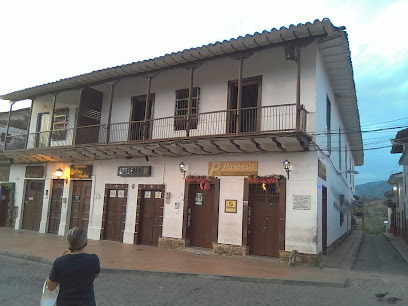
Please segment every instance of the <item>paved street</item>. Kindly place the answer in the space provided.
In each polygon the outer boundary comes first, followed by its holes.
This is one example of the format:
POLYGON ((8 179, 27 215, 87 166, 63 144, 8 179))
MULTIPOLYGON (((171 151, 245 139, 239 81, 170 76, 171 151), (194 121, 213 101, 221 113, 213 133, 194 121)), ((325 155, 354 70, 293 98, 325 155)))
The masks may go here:
MULTIPOLYGON (((340 288, 260 283, 217 280, 205 278, 153 276, 145 276, 132 273, 102 273, 95 283, 95 291, 98 305, 235 305, 382 305, 370 290, 362 290, 363 282, 356 287, 340 288)), ((40 299, 42 286, 50 270, 50 265, 8 257, 0 256, 0 305, 38 305, 40 299)))

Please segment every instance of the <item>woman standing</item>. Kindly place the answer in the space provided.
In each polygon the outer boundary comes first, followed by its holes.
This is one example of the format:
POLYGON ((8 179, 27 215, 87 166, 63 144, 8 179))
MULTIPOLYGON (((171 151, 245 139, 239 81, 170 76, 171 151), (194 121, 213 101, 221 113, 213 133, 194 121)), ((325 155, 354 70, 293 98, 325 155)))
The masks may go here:
POLYGON ((57 305, 96 305, 94 293, 93 280, 99 275, 100 269, 99 257, 95 254, 88 254, 84 252, 87 242, 87 234, 85 230, 81 228, 75 227, 70 230, 66 236, 69 246, 69 251, 65 251, 62 256, 56 259, 52 267, 47 283, 49 291, 53 291, 60 283, 60 289, 57 301, 57 305))

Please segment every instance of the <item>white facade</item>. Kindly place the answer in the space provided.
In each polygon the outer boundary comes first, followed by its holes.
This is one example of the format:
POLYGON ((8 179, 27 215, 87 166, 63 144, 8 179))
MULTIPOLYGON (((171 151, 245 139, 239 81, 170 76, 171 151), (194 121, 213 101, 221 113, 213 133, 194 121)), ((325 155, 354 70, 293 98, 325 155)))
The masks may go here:
MULTIPOLYGON (((114 86, 111 111, 109 107, 112 85, 108 81, 91 87, 103 93, 98 144, 89 147, 90 152, 96 152, 105 141, 108 122, 121 133, 112 132, 106 146, 111 157, 103 160, 90 156, 81 161, 71 160, 65 156, 80 154, 72 149, 68 152, 67 147, 72 146, 82 88, 68 89, 55 94, 55 109, 68 108, 65 140, 49 140, 51 148, 43 148, 48 160, 37 163, 18 162, 11 166, 10 182, 16 182, 15 201, 18 211, 16 229, 21 228, 24 214, 25 184, 25 170, 27 165, 43 165, 45 169, 45 184, 40 229, 43 234, 48 231, 52 181, 58 168, 64 169, 64 173, 61 179, 65 180, 60 222, 58 234, 63 236, 69 228, 73 190, 68 168, 72 165, 92 165, 92 186, 89 213, 88 235, 90 239, 102 239, 105 189, 107 184, 127 184, 128 188, 123 243, 135 243, 138 202, 142 195, 138 194, 138 185, 164 185, 166 193, 170 193, 170 201, 164 204, 161 237, 183 239, 183 228, 185 224, 185 180, 179 169, 180 161, 188 165, 187 175, 208 175, 209 162, 254 161, 258 163, 258 176, 281 175, 288 176, 281 164, 285 159, 291 163, 290 179, 286 181, 286 196, 284 250, 289 251, 296 249, 299 253, 320 254, 323 248, 323 229, 322 190, 327 189, 327 246, 331 245, 351 230, 351 212, 340 204, 340 197, 344 198, 344 203, 351 203, 354 191, 354 175, 347 172, 363 161, 355 161, 356 154, 349 152, 351 147, 342 115, 327 64, 320 50, 319 42, 315 41, 301 48, 300 66, 285 57, 285 50, 283 46, 255 51, 243 60, 242 80, 258 76, 261 80, 260 103, 258 108, 259 134, 269 132, 273 138, 273 131, 296 130, 296 102, 297 69, 299 69, 300 101, 307 113, 307 124, 303 132, 311 137, 307 150, 302 149, 295 134, 276 134, 280 141, 276 149, 271 149, 270 136, 253 140, 258 135, 232 138, 235 143, 224 141, 227 132, 229 89, 229 82, 239 79, 239 60, 232 57, 220 57, 203 62, 194 69, 194 87, 200 87, 199 114, 220 111, 214 114, 200 115, 195 129, 190 129, 190 137, 201 137, 210 144, 204 137, 210 135, 225 147, 232 147, 231 151, 214 154, 175 154, 171 156, 161 155, 142 145, 128 147, 130 151, 151 152, 148 157, 139 156, 115 157, 115 143, 127 144, 132 110, 131 97, 146 95, 147 81, 145 75, 118 79, 114 86), (151 166, 152 171, 150 177, 122 177, 117 175, 118 166, 151 166), (310 208, 301 210, 294 209, 293 196, 309 196, 310 208), (295 112, 280 113, 278 121, 269 106, 278 106, 292 103, 295 112), (327 128, 327 99, 330 99, 330 132, 327 128), (319 161, 325 166, 326 178, 318 174, 319 161), (327 133, 333 133, 329 149, 327 133), (255 144, 263 150, 250 149, 255 144), (58 155, 65 155, 62 160, 56 161, 58 155), (240 150, 233 150, 237 143, 240 150)), ((184 136, 185 130, 174 130, 176 90, 189 88, 190 69, 174 68, 161 71, 151 79, 150 95, 154 95, 153 120, 150 143, 163 138, 176 139, 184 136)), ((243 223, 245 207, 245 176, 217 176, 220 183, 216 243, 237 246, 243 246, 243 223), (233 214, 224 212, 224 202, 228 199, 237 200, 237 212, 233 214)), ((39 114, 53 112, 53 93, 34 98, 26 152, 35 152, 38 159, 39 114)), ((40 133, 48 137, 47 131, 40 133)))

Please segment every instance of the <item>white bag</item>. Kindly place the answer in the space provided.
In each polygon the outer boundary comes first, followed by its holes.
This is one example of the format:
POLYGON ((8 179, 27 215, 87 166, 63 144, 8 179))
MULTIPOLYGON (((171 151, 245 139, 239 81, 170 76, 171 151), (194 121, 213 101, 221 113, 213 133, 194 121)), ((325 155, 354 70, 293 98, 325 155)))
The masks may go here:
POLYGON ((57 286, 53 291, 50 291, 48 288, 47 283, 48 277, 44 284, 42 294, 40 305, 41 306, 52 306, 56 305, 57 297, 58 299, 59 289, 59 283, 57 286))

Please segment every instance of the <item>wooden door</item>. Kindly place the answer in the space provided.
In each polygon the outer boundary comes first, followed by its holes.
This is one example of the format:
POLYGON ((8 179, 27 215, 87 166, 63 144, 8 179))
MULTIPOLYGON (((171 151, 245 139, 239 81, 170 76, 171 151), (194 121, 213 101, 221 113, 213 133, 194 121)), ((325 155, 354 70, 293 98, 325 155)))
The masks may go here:
POLYGON ((37 130, 36 147, 48 147, 49 134, 50 128, 50 114, 48 113, 39 113, 38 116, 37 126, 37 130))
POLYGON ((8 210, 9 196, 9 190, 4 187, 0 186, 0 227, 1 225, 3 227, 7 225, 8 210))
POLYGON ((271 186, 267 186, 265 191, 260 184, 250 184, 249 187, 248 220, 248 239, 249 253, 257 255, 279 257, 280 242, 282 229, 280 227, 280 207, 282 190, 279 192, 271 186))
MULTIPOLYGON (((99 141, 100 124, 103 99, 103 93, 99 91, 95 90, 91 88, 87 88, 82 91, 81 95, 79 108, 78 110, 77 127, 75 139, 75 144, 79 144, 98 143, 99 141)), ((105 141, 105 138, 102 140, 105 141)))
POLYGON ((22 226, 23 229, 34 230, 38 231, 40 227, 41 216, 42 212, 43 201, 44 185, 44 181, 28 180, 26 186, 23 217, 22 226))
POLYGON ((212 243, 217 241, 213 238, 217 236, 217 222, 214 226, 214 215, 216 214, 215 209, 215 205, 218 209, 218 203, 214 204, 215 198, 215 184, 210 184, 210 190, 206 191, 201 189, 199 184, 190 184, 189 187, 188 198, 187 221, 187 239, 190 239, 190 245, 193 246, 207 248, 212 248, 212 243))
POLYGON ((146 110, 146 95, 132 97, 132 107, 130 116, 129 135, 129 140, 140 140, 147 139, 151 138, 151 130, 153 114, 153 108, 154 94, 150 95, 149 103, 146 110), (146 117, 146 123, 144 121, 146 117), (145 113, 147 109, 147 114, 145 113))
POLYGON ((163 212, 163 208, 164 202, 161 193, 163 192, 160 190, 142 190, 142 200, 140 210, 140 214, 139 221, 140 219, 139 236, 139 243, 147 245, 158 245, 158 238, 161 237, 162 231, 163 212), (160 192, 160 198, 157 196, 156 198, 156 192, 160 192))
POLYGON ((104 230, 104 239, 122 242, 123 240, 123 235, 125 228, 126 209, 127 199, 127 189, 121 189, 108 189, 106 205, 105 225, 104 230))
POLYGON ((60 222, 63 193, 64 185, 64 180, 53 180, 52 183, 51 202, 50 206, 49 219, 48 232, 51 233, 58 233, 60 222))
POLYGON ((327 188, 323 186, 322 189, 322 249, 323 255, 327 255, 327 188))
POLYGON ((90 206, 92 181, 73 181, 73 190, 72 194, 71 207, 70 228, 79 227, 87 230, 89 222, 89 214, 90 206))

